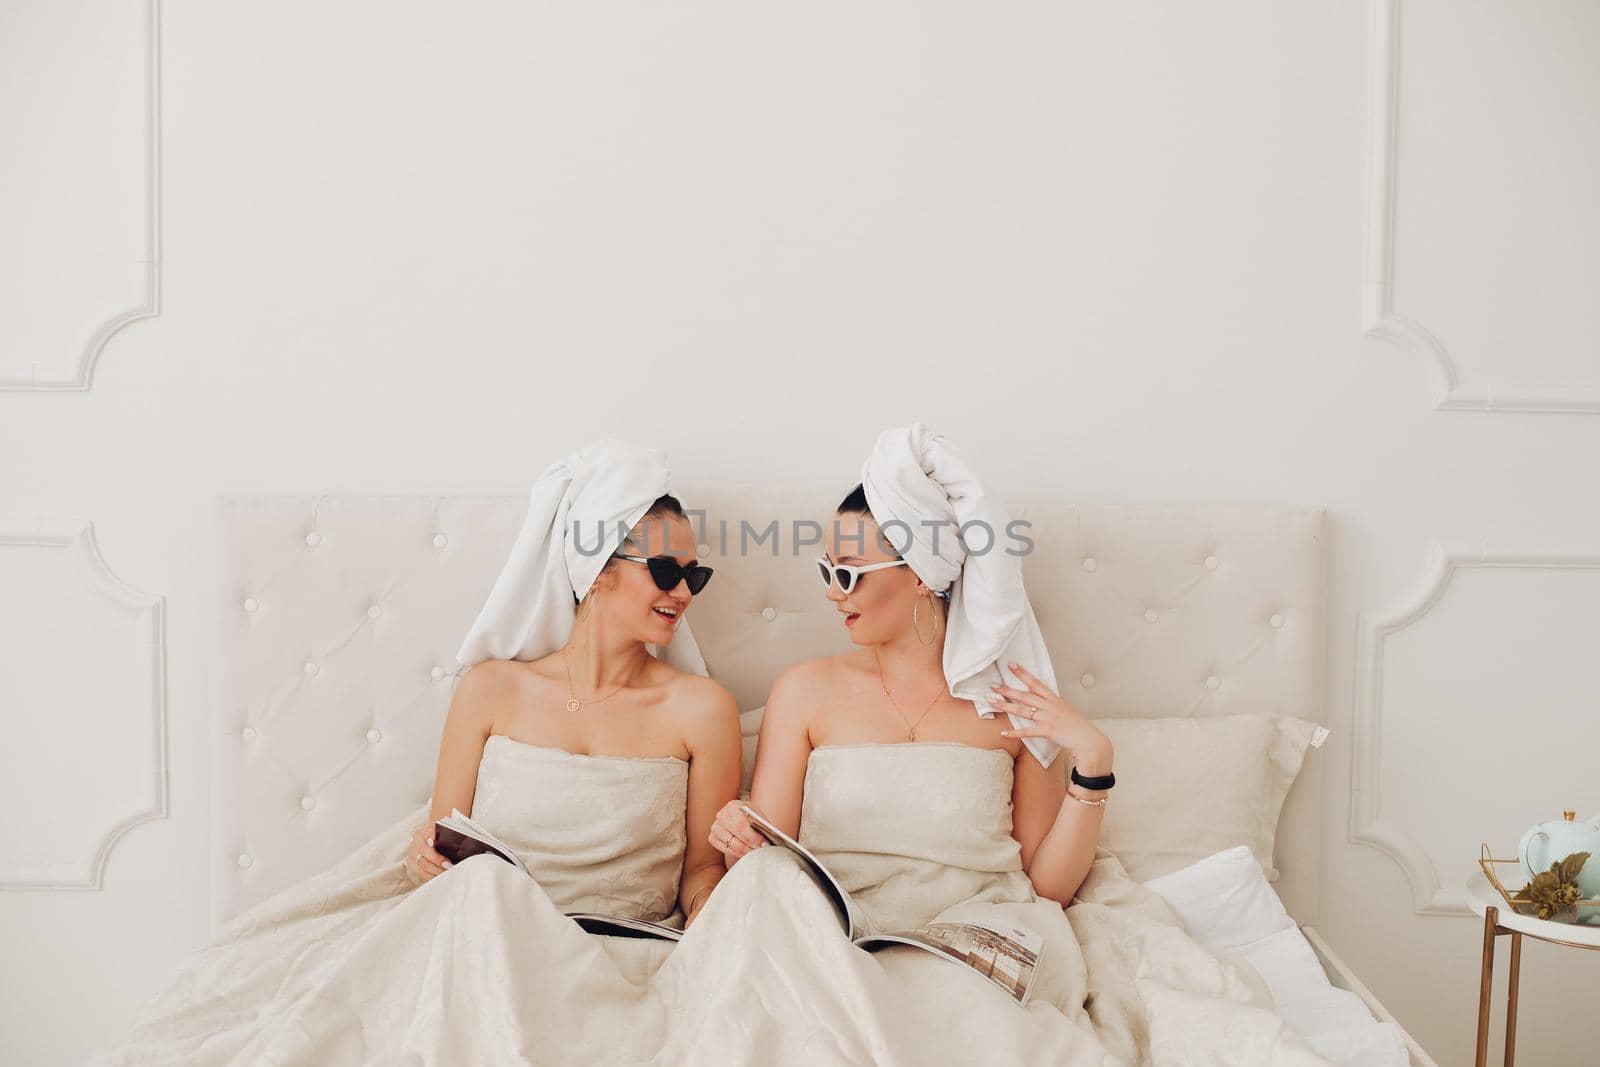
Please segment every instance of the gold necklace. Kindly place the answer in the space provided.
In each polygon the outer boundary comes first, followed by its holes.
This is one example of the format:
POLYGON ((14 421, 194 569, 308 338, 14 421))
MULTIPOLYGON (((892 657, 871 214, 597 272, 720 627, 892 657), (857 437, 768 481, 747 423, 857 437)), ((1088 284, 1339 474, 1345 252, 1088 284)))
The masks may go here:
MULTIPOLYGON (((873 646, 873 653, 878 672, 880 676, 880 682, 884 695, 888 697, 902 721, 906 719, 905 713, 894 699, 885 679, 876 646, 873 646)), ((908 730, 908 741, 917 741, 916 730, 922 721, 944 693, 944 687, 942 684, 935 693, 932 699, 908 730)))
MULTIPOLYGON (((562 649, 569 686, 569 699, 566 703, 566 708, 570 711, 578 711, 583 704, 576 697, 570 665, 569 647, 564 645, 562 649)), ((591 704, 596 704, 609 699, 628 685, 632 680, 631 676, 605 697, 587 702, 591 704)))

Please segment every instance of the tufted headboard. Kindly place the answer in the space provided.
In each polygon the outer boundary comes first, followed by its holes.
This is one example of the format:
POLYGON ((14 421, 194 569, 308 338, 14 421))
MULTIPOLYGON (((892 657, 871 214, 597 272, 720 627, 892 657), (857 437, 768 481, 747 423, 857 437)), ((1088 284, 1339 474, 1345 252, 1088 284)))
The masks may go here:
MULTIPOLYGON (((429 798, 460 645, 520 529, 527 497, 232 495, 217 499, 220 590, 213 821, 213 926, 328 865, 429 798)), ((1284 713, 1322 723, 1326 612, 1325 514, 1321 508, 1289 505, 1058 503, 1015 507, 1035 545, 1024 561, 1027 582, 1064 697, 1092 717, 1284 713)), ((718 571, 688 618, 712 672, 748 710, 763 704, 776 673, 795 661, 850 647, 809 561, 819 549, 793 545, 812 532, 794 523, 827 521, 839 492, 684 485, 673 489, 689 508, 702 510, 700 556, 718 571)), ((1319 891, 1321 760, 1311 757, 1289 796, 1278 835, 1276 890, 1299 923, 1316 922, 1319 891)))

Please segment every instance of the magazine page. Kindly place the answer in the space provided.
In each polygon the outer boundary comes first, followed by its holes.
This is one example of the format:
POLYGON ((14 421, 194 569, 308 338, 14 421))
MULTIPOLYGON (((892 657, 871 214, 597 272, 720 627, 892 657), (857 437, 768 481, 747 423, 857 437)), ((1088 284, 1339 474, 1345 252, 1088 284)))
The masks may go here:
POLYGON ((936 922, 908 931, 869 935, 855 940, 860 947, 872 951, 893 944, 915 945, 966 966, 989 980, 1015 999, 1018 1004, 1025 1004, 1031 991, 1043 945, 1037 932, 1002 921, 969 920, 960 922, 936 922))
POLYGON ((489 852, 499 856, 532 878, 532 874, 515 851, 458 809, 452 808, 452 814, 435 822, 435 850, 455 864, 480 853, 489 852))
POLYGON ((565 913, 589 933, 623 937, 664 939, 674 941, 681 940, 684 931, 657 922, 625 916, 612 916, 595 913, 565 913))
POLYGON ((781 845, 797 855, 803 862, 803 867, 833 904, 846 936, 853 940, 869 932, 871 927, 864 914, 830 872, 811 852, 748 805, 741 805, 740 809, 750 821, 753 827, 775 845, 781 845))

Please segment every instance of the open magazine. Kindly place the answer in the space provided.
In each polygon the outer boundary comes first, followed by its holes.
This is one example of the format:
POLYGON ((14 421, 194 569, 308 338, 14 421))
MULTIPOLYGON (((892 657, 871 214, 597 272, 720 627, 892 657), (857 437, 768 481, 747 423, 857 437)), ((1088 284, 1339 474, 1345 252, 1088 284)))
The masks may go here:
POLYGON ((803 868, 833 904, 847 938, 869 952, 899 944, 912 945, 967 967, 993 982, 1020 1004, 1025 1004, 1031 991, 1043 945, 1041 937, 1034 931, 1004 921, 974 920, 930 923, 908 931, 878 931, 826 867, 810 851, 746 804, 740 808, 755 829, 772 843, 787 848, 801 860, 803 868))
MULTIPOLYGON (((531 878, 535 877, 515 850, 459 810, 453 807, 450 815, 435 822, 434 849, 455 865, 472 856, 484 853, 497 855, 531 878)), ((565 913, 588 932, 613 936, 666 939, 676 941, 681 939, 683 931, 663 924, 627 916, 617 916, 583 912, 565 913)))

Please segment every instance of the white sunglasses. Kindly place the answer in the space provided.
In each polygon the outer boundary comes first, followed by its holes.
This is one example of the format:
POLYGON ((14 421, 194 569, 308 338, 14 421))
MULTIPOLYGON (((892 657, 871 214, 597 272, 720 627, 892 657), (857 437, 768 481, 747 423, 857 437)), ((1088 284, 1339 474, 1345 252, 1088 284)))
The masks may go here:
POLYGON ((852 592, 860 575, 870 572, 898 566, 907 565, 907 561, 903 559, 863 566, 858 566, 833 563, 825 557, 816 557, 824 587, 831 587, 836 580, 843 593, 848 594, 852 592))

